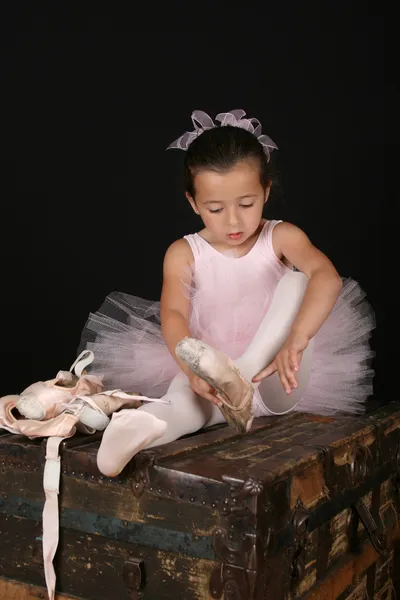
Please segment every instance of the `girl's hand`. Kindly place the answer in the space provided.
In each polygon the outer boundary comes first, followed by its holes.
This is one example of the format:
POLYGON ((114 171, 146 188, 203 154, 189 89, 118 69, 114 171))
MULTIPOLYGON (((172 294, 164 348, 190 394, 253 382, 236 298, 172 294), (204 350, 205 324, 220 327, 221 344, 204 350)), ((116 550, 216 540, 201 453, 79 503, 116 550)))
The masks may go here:
POLYGON ((215 389, 211 386, 204 380, 192 372, 189 375, 189 380, 191 389, 198 395, 202 397, 216 405, 220 407, 222 404, 220 400, 215 396, 215 389))
POLYGON ((299 370, 303 352, 308 346, 309 340, 306 336, 297 334, 291 334, 273 361, 251 380, 256 383, 278 371, 282 385, 285 391, 290 394, 292 390, 298 388, 298 383, 296 379, 295 373, 299 370))

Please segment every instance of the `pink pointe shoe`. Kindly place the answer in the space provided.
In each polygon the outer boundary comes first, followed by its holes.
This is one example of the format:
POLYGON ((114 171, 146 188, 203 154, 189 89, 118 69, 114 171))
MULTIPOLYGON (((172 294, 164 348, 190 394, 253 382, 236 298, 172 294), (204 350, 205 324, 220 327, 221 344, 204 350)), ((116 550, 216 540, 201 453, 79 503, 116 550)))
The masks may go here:
POLYGON ((144 396, 128 394, 118 389, 95 394, 90 396, 78 396, 69 403, 64 405, 65 412, 73 414, 78 418, 79 422, 90 430, 102 431, 106 428, 110 421, 109 416, 123 407, 128 408, 137 408, 142 405, 144 396))
POLYGON ((85 368, 93 361, 94 357, 93 352, 84 350, 78 357, 71 367, 69 371, 60 371, 57 375, 55 379, 44 382, 38 382, 31 385, 23 391, 16 404, 17 411, 26 418, 40 421, 50 419, 55 417, 65 410, 65 404, 71 401, 78 396, 88 396, 102 392, 104 388, 103 384, 100 378, 95 376, 82 374, 85 368))
POLYGON ((200 340, 186 337, 176 346, 176 354, 190 367, 192 371, 212 386, 215 390, 215 394, 222 403, 221 412, 230 426, 240 433, 248 432, 253 421, 252 402, 254 391, 253 385, 243 377, 231 359, 224 353, 213 348, 200 340))
POLYGON ((8 395, 0 398, 0 429, 4 429, 11 433, 17 434, 21 433, 18 427, 18 419, 14 416, 13 411, 16 407, 16 404, 19 399, 19 395, 8 395))
POLYGON ((24 435, 30 438, 35 438, 55 436, 62 438, 71 437, 76 431, 76 427, 78 423, 78 419, 72 414, 63 413, 52 419, 45 421, 40 421, 28 419, 21 419, 16 417, 16 406, 19 399, 19 395, 10 395, 0 398, 0 429, 4 429, 10 433, 24 435))

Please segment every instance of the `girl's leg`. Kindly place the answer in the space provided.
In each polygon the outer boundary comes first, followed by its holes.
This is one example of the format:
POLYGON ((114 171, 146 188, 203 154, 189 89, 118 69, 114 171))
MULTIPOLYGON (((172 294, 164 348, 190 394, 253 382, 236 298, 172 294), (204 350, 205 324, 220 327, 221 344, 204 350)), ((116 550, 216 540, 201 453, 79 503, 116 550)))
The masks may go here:
POLYGON ((270 306, 259 327, 253 339, 241 357, 234 361, 243 375, 249 380, 272 361, 287 338, 294 320, 301 305, 308 282, 308 278, 302 273, 293 271, 284 275, 277 287, 270 306))
POLYGON ((199 397, 191 390, 187 376, 181 371, 172 381, 165 398, 170 404, 148 403, 137 409, 125 409, 114 414, 104 434, 97 457, 97 463, 100 471, 110 477, 118 475, 135 454, 141 450, 174 441, 182 436, 199 430, 209 422, 218 423, 225 422, 218 408, 209 401, 199 397))
POLYGON ((179 372, 172 381, 165 397, 171 404, 148 403, 137 409, 156 416, 167 423, 167 427, 162 437, 145 447, 156 446, 174 441, 180 437, 197 431, 202 428, 212 419, 213 424, 226 422, 225 421, 218 407, 209 401, 195 394, 190 387, 189 380, 183 372, 179 372))
MULTIPOLYGON (((242 356, 234 362, 237 367, 245 378, 250 381, 259 372, 271 363, 289 335, 292 325, 301 305, 308 282, 308 278, 302 273, 293 271, 285 275, 278 284, 270 307, 252 341, 242 356)), ((308 384, 311 367, 312 341, 304 352, 299 371, 295 374, 299 386, 288 395, 283 388, 277 373, 253 385, 259 392, 265 406, 274 414, 283 414, 298 404, 308 384)))

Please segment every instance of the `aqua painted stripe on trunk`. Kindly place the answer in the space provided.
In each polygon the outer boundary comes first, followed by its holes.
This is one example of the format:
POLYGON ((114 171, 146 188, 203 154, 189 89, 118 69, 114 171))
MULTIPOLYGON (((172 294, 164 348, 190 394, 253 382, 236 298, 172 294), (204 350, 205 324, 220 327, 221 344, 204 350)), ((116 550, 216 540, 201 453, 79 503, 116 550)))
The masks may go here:
MULTIPOLYGON (((128 543, 134 543, 143 546, 205 559, 215 560, 215 554, 213 549, 211 536, 201 537, 188 533, 174 531, 152 525, 125 521, 112 517, 107 517, 83 511, 79 511, 67 508, 63 508, 60 515, 60 527, 66 528, 94 535, 98 534, 106 538, 128 543)), ((32 501, 28 502, 22 498, 7 496, 7 498, 0 498, 0 512, 12 516, 19 517, 41 522, 44 503, 32 501)))

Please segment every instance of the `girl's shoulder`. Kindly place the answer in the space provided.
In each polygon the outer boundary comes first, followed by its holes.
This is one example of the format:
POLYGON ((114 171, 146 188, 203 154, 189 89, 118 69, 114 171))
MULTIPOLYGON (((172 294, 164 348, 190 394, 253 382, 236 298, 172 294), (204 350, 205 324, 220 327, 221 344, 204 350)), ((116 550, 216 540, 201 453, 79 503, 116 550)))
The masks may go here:
POLYGON ((271 239, 276 246, 279 247, 287 241, 296 240, 301 237, 303 238, 307 237, 305 233, 297 226, 289 222, 285 221, 271 221, 270 231, 271 239))
POLYGON ((293 227, 290 223, 280 220, 271 219, 273 220, 265 220, 261 234, 262 240, 261 246, 264 250, 266 252, 284 266, 290 268, 292 267, 291 263, 287 260, 282 251, 283 240, 291 233, 293 227))
POLYGON ((189 244, 185 238, 181 238, 176 240, 168 247, 164 257, 164 264, 169 265, 173 267, 185 266, 187 265, 192 266, 194 259, 192 250, 189 244))

